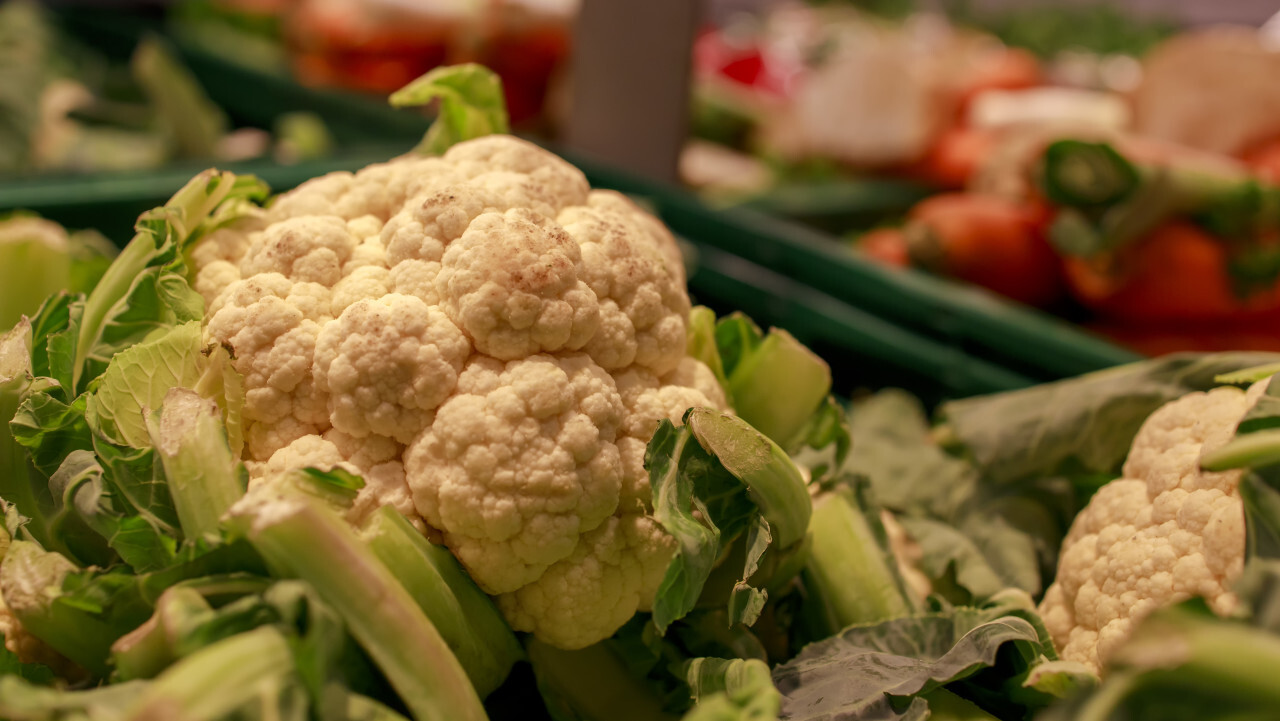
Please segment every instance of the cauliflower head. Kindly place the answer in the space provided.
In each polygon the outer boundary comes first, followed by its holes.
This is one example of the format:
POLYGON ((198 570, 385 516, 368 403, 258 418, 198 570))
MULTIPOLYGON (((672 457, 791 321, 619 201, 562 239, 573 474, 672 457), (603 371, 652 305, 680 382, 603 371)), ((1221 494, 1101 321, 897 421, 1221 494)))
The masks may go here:
POLYGON ((685 352, 690 303, 679 247, 664 225, 618 193, 591 190, 583 173, 551 153, 510 136, 491 136, 457 144, 439 158, 408 157, 314 179, 281 196, 262 212, 208 235, 191 253, 196 288, 207 303, 206 337, 229 348, 245 383, 245 456, 253 485, 264 493, 299 467, 342 468, 366 480, 346 517, 356 525, 380 506, 392 505, 431 538, 447 545, 483 590, 493 595, 513 627, 565 648, 584 646, 609 636, 638 610, 648 610, 675 546, 653 518, 643 452, 662 418, 679 423, 687 407, 730 408, 711 370, 685 352))
POLYGON ((1157 608, 1196 596, 1203 597, 1217 614, 1230 614, 1239 602, 1230 587, 1243 570, 1246 537, 1243 505, 1237 489, 1243 471, 1208 472, 1200 469, 1201 454, 1220 448, 1232 439, 1239 420, 1265 390, 1266 380, 1245 391, 1230 386, 1192 393, 1164 405, 1146 419, 1133 442, 1120 478, 1102 487, 1074 521, 1063 543, 1056 578, 1041 603, 1040 614, 1063 657, 1100 671, 1117 647, 1127 638, 1134 624, 1157 608))

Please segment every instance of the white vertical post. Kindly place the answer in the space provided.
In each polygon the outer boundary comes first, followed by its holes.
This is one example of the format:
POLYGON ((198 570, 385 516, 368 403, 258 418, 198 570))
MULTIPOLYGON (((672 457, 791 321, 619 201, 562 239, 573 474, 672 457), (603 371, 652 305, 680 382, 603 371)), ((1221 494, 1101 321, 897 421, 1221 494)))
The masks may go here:
POLYGON ((676 180, 679 151, 687 136, 692 46, 701 9, 701 0, 583 0, 575 29, 572 62, 572 105, 565 135, 567 148, 632 172, 664 180, 676 180))

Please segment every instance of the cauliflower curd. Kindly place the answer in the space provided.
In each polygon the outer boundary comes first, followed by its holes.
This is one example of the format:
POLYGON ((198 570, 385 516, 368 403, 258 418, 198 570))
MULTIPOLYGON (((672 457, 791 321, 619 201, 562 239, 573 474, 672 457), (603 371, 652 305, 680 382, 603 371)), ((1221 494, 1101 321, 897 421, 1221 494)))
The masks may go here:
POLYGON ((1102 487, 1075 520, 1063 544, 1055 583, 1048 590, 1039 610, 1063 658, 1085 664, 1096 672, 1105 666, 1113 651, 1127 639, 1134 624, 1156 609, 1197 595, 1221 615, 1232 613, 1239 601, 1230 588, 1243 570, 1246 537, 1243 504, 1237 490, 1243 471, 1207 472, 1200 468, 1201 456, 1230 442, 1241 418, 1264 392, 1268 382, 1259 382, 1245 392, 1229 386, 1191 393, 1161 407, 1147 418, 1133 442, 1121 478, 1102 487))
POLYGON ((367 481, 347 518, 357 523, 380 505, 392 505, 428 534, 443 540, 484 591, 493 595, 513 627, 569 649, 606 638, 638 610, 648 610, 675 544, 653 519, 644 462, 645 444, 663 418, 677 423, 691 405, 727 409, 724 394, 707 366, 686 355, 685 342, 690 305, 679 248, 663 225, 616 192, 592 190, 578 169, 532 144, 507 136, 491 136, 458 144, 440 158, 410 157, 314 179, 279 198, 263 213, 207 236, 191 253, 197 289, 207 303, 207 339, 228 346, 245 383, 246 458, 256 485, 296 468, 344 466, 367 481))

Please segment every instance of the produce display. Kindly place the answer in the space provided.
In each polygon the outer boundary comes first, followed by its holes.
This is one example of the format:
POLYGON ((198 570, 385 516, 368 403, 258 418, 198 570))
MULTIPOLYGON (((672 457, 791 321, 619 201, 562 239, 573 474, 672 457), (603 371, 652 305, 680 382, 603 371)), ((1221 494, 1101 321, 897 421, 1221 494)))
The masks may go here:
POLYGON ((111 172, 153 169, 175 162, 225 162, 269 155, 285 163, 323 155, 331 150, 332 141, 322 120, 309 113, 284 115, 271 129, 235 128, 225 112, 214 104, 165 41, 155 36, 144 37, 133 50, 127 65, 112 64, 88 47, 61 33, 46 9, 31 0, 5 0, 0 11, 0 176, 17 176, 51 172, 111 172))
POLYGON ((578 0, 425 0, 409 3, 393 0, 182 0, 174 4, 167 20, 179 38, 232 61, 271 72, 289 74, 307 86, 345 89, 383 96, 435 67, 449 63, 479 62, 495 71, 502 78, 509 114, 517 128, 546 131, 559 116, 563 83, 578 0))
POLYGON ((138 220, 134 238, 109 265, 57 228, 26 217, 0 252, 45 253, 55 291, 0 337, 0 506, 0 718, 23 720, 252 719, 1088 719, 1269 718, 1280 699, 1273 678, 1280 651, 1273 610, 1280 552, 1277 353, 1177 354, 1022 390, 943 403, 932 416, 907 392, 890 389, 836 400, 829 366, 786 332, 692 304, 682 252, 664 224, 621 193, 591 188, 577 167, 507 132, 502 89, 491 71, 467 64, 434 70, 391 96, 397 106, 439 102, 437 121, 415 151, 357 171, 326 174, 273 198, 258 179, 208 169, 138 220))
POLYGON ((786 5, 780 10, 709 33, 699 46, 699 133, 714 144, 694 146, 686 156, 686 178, 715 198, 754 205, 847 237, 867 257, 969 283, 1082 324, 1127 348, 1149 355, 1185 350, 1274 349, 1274 212, 1271 208, 1277 143, 1275 61, 1267 29, 1227 25, 1184 30, 1123 20, 1114 10, 1028 9, 974 31, 976 16, 961 11, 950 18, 920 13, 887 20, 843 7, 786 5))

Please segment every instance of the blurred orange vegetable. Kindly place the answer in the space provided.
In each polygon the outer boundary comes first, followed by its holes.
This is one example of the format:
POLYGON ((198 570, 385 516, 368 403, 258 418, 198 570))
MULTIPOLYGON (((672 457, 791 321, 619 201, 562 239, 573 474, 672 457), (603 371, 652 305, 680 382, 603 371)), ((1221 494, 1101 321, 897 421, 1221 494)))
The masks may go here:
POLYGON ((895 228, 881 228, 870 231, 859 237, 856 243, 857 249, 871 259, 886 265, 896 267, 908 267, 912 264, 906 237, 902 230, 895 228))
POLYGON ((1243 159, 1250 169, 1263 180, 1274 183, 1280 183, 1280 138, 1257 146, 1244 154, 1243 159))
POLYGON ((912 258, 916 264, 945 275, 974 283, 1021 302, 1042 307, 1052 304, 1061 297, 1062 289, 1059 260, 1043 236, 1038 208, 999 197, 949 192, 929 198, 912 208, 906 231, 912 258))
POLYGON ((930 147, 918 166, 907 170, 909 174, 947 189, 960 189, 965 187, 973 175, 994 150, 998 141, 997 132, 989 129, 966 127, 954 127, 943 131, 930 147))
POLYGON ((1243 298, 1236 293, 1229 273, 1227 249, 1222 242, 1191 223, 1178 221, 1165 224, 1114 257, 1103 261, 1064 257, 1064 266, 1071 293, 1082 305, 1107 318, 1137 323, 1179 321, 1198 321, 1260 318, 1280 312, 1280 284, 1274 284, 1243 298))
POLYGON ((989 53, 981 57, 980 61, 974 63, 959 85, 959 101, 960 117, 964 116, 965 109, 974 98, 983 92, 990 90, 1016 90, 1034 87, 1043 83, 1044 79, 1038 59, 1031 52, 1018 48, 1008 48, 1001 52, 989 53))

